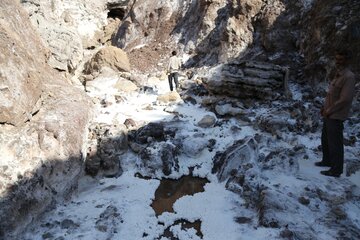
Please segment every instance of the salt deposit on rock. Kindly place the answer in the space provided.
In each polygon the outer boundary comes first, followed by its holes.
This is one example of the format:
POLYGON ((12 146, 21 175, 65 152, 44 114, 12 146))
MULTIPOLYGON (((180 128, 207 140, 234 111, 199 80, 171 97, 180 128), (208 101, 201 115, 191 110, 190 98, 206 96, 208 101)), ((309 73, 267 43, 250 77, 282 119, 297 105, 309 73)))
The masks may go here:
POLYGON ((313 163, 321 159, 320 138, 321 122, 319 112, 327 84, 316 82, 331 77, 331 55, 338 40, 350 49, 358 49, 357 1, 240 1, 113 1, 22 1, 22 5, 6 0, 0 3, 1 50, 0 99, 0 239, 160 239, 173 237, 179 239, 264 239, 294 238, 299 239, 360 239, 359 206, 359 95, 354 100, 354 113, 346 123, 344 133, 346 172, 339 178, 323 177, 313 163), (177 50, 185 68, 180 71, 180 88, 170 93, 165 72, 169 55, 173 50, 177 50), (168 201, 172 211, 157 212, 151 205, 165 178, 174 183, 165 192, 173 198, 168 201), (196 184, 192 180, 183 185, 183 176, 204 181, 201 191, 192 191, 196 184), (25 7, 33 25, 29 21, 21 7, 25 7), (189 194, 178 194, 178 187, 189 194), (332 19, 324 24, 319 19, 332 19))

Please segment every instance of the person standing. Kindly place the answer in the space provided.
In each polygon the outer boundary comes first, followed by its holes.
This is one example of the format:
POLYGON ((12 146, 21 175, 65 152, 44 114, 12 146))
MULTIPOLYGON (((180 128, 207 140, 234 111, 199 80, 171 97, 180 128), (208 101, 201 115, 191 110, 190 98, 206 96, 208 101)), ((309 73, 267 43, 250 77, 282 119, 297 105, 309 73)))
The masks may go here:
POLYGON ((321 137, 322 152, 323 154, 322 161, 314 163, 316 166, 325 167, 330 167, 330 170, 321 171, 320 173, 327 176, 338 177, 343 173, 344 157, 343 132, 343 123, 348 117, 355 91, 355 76, 348 66, 349 56, 349 52, 345 50, 338 50, 335 54, 336 74, 334 78, 330 83, 323 108, 321 110, 321 114, 323 118, 323 125, 321 137))
POLYGON ((178 52, 174 51, 173 50, 172 55, 169 60, 169 62, 167 68, 169 85, 171 91, 173 91, 173 81, 174 81, 176 89, 179 87, 178 78, 178 72, 180 69, 182 64, 180 59, 176 56, 178 52))

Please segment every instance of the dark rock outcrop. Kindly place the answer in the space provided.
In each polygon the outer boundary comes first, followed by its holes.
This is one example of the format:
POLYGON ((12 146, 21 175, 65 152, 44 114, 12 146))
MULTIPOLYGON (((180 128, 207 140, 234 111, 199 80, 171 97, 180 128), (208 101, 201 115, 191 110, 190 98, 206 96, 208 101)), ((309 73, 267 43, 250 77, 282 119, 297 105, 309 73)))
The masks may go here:
POLYGON ((278 97, 283 95, 288 96, 290 95, 288 85, 289 72, 287 68, 267 63, 259 62, 249 62, 243 61, 241 62, 236 62, 225 64, 215 69, 214 70, 214 75, 209 79, 204 81, 208 90, 214 94, 243 98, 256 98, 260 99, 278 97))
POLYGON ((85 163, 85 170, 87 174, 94 176, 101 172, 105 176, 109 177, 120 176, 122 172, 120 163, 120 159, 122 154, 127 151, 128 147, 127 134, 125 126, 114 126, 102 124, 97 124, 94 126, 90 126, 89 138, 87 155, 85 163))
POLYGON ((305 77, 314 81, 314 84, 325 79, 331 79, 334 72, 334 54, 336 49, 341 48, 348 49, 352 54, 351 67, 358 76, 360 72, 360 65, 358 64, 360 57, 360 14, 360 4, 358 0, 315 0, 310 10, 300 23, 304 28, 301 35, 301 51, 304 55, 306 67, 305 77))
POLYGON ((164 123, 163 123, 152 122, 142 127, 137 130, 130 131, 129 136, 130 140, 134 141, 140 144, 145 144, 152 141, 153 140, 160 141, 164 141, 165 139, 165 134, 164 123))

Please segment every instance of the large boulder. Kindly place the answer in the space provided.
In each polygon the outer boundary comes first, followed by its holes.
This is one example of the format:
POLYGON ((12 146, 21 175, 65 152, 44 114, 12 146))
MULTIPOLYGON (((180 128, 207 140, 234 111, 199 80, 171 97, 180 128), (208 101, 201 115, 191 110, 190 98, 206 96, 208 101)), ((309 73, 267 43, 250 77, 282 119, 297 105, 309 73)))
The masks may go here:
POLYGON ((90 104, 86 95, 80 90, 70 86, 65 78, 47 64, 48 53, 45 49, 30 22, 27 14, 22 8, 18 1, 4 0, 0 2, 0 32, 0 70, 1 89, 0 106, 0 201, 0 239, 17 239, 17 233, 25 227, 35 218, 46 210, 58 200, 68 197, 77 185, 77 181, 83 170, 83 160, 85 155, 84 146, 87 130, 87 125, 90 115, 90 104))
POLYGON ((85 64, 84 71, 85 74, 90 74, 94 72, 99 72, 104 67, 108 67, 116 71, 127 72, 131 71, 129 60, 126 53, 121 49, 113 46, 108 46, 99 50, 90 61, 85 64))

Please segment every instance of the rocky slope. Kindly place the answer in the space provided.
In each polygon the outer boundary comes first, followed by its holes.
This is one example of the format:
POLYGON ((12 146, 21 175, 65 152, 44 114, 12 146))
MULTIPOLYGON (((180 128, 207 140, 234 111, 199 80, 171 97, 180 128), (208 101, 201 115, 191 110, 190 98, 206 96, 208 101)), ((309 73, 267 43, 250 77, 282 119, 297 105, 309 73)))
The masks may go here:
POLYGON ((114 42, 117 46, 123 48, 129 53, 132 64, 141 70, 147 70, 162 67, 164 63, 163 59, 168 56, 174 48, 188 56, 184 64, 188 66, 211 66, 234 59, 264 61, 289 67, 292 80, 304 80, 311 83, 314 79, 321 81, 328 77, 333 63, 332 58, 335 48, 339 46, 354 50, 353 68, 356 72, 360 72, 355 60, 359 58, 357 50, 359 45, 358 9, 360 4, 356 0, 344 1, 305 0, 296 2, 287 0, 267 1, 268 0, 244 1, 199 0, 193 1, 184 1, 180 0, 170 3, 166 1, 159 1, 153 2, 144 0, 134 1, 128 9, 128 13, 119 28, 114 42))
POLYGON ((295 3, 288 1, 266 1, 262 0, 252 1, 223 1, 219 0, 177 1, 170 3, 165 1, 155 2, 141 0, 134 3, 127 18, 125 18, 117 33, 117 46, 127 49, 133 55, 140 57, 140 53, 149 53, 154 67, 161 59, 155 55, 163 55, 167 56, 172 49, 178 49, 182 52, 189 54, 190 58, 186 64, 192 66, 214 65, 220 62, 225 62, 230 59, 247 57, 247 59, 272 61, 283 64, 296 57, 299 46, 298 39, 301 27, 298 22, 309 7, 308 1, 302 1, 295 3))
POLYGON ((25 226, 57 200, 68 196, 76 186, 78 178, 81 174, 84 154, 83 150, 91 108, 89 100, 82 91, 71 86, 66 78, 48 66, 49 52, 42 44, 40 39, 30 22, 28 15, 17 1, 5 0, 0 2, 0 51, 0 92, 0 170, 0 238, 10 235, 18 230, 20 226, 25 226))
MULTIPOLYGON (((359 206, 359 137, 359 113, 354 114, 344 132, 346 147, 346 170, 340 178, 327 177, 320 174, 321 168, 314 167, 314 162, 321 159, 320 141, 321 121, 319 117, 319 104, 314 104, 300 85, 289 83, 294 98, 273 100, 244 99, 210 95, 204 91, 199 95, 202 83, 181 78, 181 91, 170 93, 167 82, 157 77, 149 77, 142 87, 126 92, 115 88, 119 74, 114 73, 98 79, 103 85, 102 93, 92 88, 91 94, 97 93, 104 100, 97 103, 97 117, 90 128, 89 143, 91 149, 86 160, 86 171, 94 177, 81 178, 82 187, 72 199, 58 206, 28 228, 22 239, 126 239, 130 240, 177 239, 181 240, 196 239, 216 240, 225 238, 230 240, 243 239, 267 239, 271 240, 286 239, 358 239, 360 235, 359 206), (201 178, 204 187, 196 191, 196 180, 183 181, 183 176, 201 178), (161 201, 156 204, 158 196, 161 201), (172 97, 181 94, 177 99, 172 97)), ((353 103, 359 108, 360 101, 353 103)))
POLYGON ((85 49, 93 48, 111 41, 111 36, 117 26, 129 0, 75 1, 62 1, 54 0, 50 1, 42 0, 27 0, 21 2, 23 7, 27 10, 32 23, 39 33, 45 45, 50 51, 49 64, 54 68, 64 71, 74 72, 83 59, 85 49))

